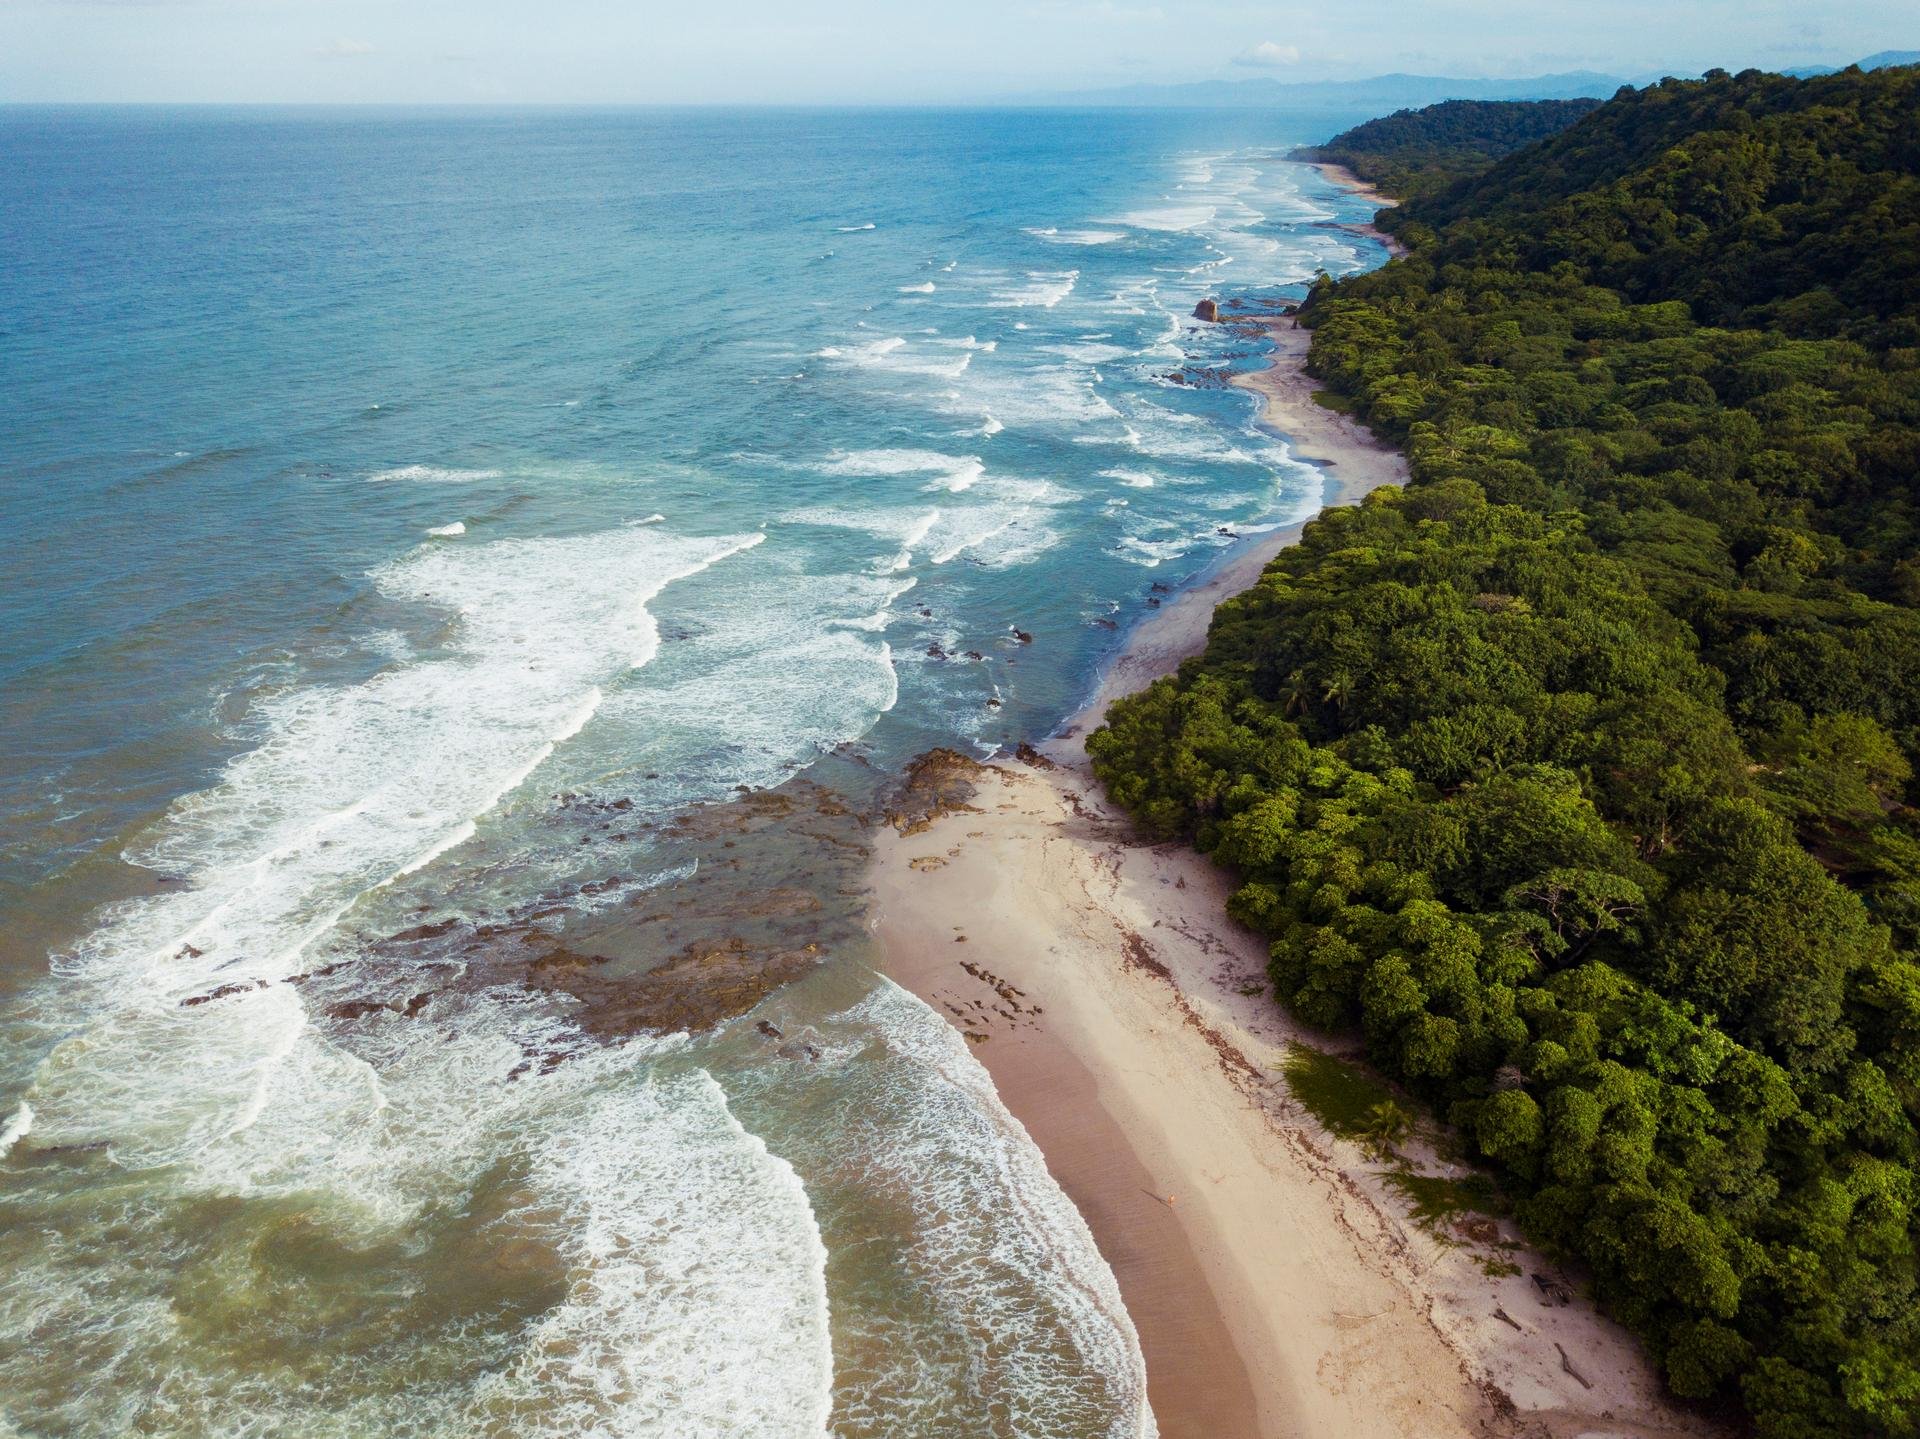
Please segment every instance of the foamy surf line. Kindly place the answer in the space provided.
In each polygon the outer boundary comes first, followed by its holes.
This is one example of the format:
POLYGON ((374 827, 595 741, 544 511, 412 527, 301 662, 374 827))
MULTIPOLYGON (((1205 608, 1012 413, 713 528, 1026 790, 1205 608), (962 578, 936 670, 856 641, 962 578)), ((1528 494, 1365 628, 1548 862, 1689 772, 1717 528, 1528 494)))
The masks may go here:
POLYGON ((267 743, 232 760, 218 786, 182 800, 130 860, 186 876, 188 887, 107 910, 100 927, 54 967, 93 1011, 80 1033, 56 1046, 34 1078, 29 1097, 46 1144, 108 1142, 131 1163, 202 1163, 218 1174, 247 1159, 228 1150, 262 1118, 280 1074, 317 1041, 295 988, 283 982, 354 907, 472 840, 479 822, 586 725, 602 704, 604 683, 653 659, 660 635, 645 607, 663 588, 764 541, 763 533, 712 540, 677 540, 651 528, 632 528, 569 540, 505 541, 477 548, 426 547, 376 574, 387 593, 460 614, 451 657, 403 665, 347 689, 297 691, 272 702, 267 743), (653 574, 608 588, 595 577, 652 560, 653 574), (531 636, 542 659, 530 676, 522 647, 531 636), (231 1000, 201 1004, 197 996, 219 991, 231 1000))
POLYGON ((533 1326, 517 1365, 482 1385, 474 1419, 495 1410, 537 1412, 541 1437, 597 1434, 724 1439, 747 1434, 824 1439, 832 1406, 833 1366, 824 1245, 804 1187, 793 1168, 738 1122, 721 1087, 705 1069, 607 1090, 579 1125, 545 1143, 535 1169, 535 1182, 571 1219, 564 1238, 577 1275, 566 1300, 533 1326))
POLYGON ((406 466, 374 472, 367 477, 370 482, 386 483, 401 482, 458 484, 478 482, 500 478, 503 472, 496 469, 442 467, 420 464, 406 466))
MULTIPOLYGON (((188 890, 107 910, 90 942, 34 1002, 66 1010, 94 1001, 83 1028, 56 1045, 0 1134, 0 1157, 20 1145, 98 1147, 142 1203, 127 1242, 158 1249, 182 1201, 221 1195, 236 1218, 248 1199, 292 1194, 346 1233, 392 1243, 429 1207, 468 1190, 515 1149, 533 1147, 532 1196, 500 1222, 565 1263, 565 1297, 514 1337, 518 1354, 471 1350, 461 1378, 422 1378, 408 1344, 470 1344, 461 1331, 395 1337, 393 1405, 430 1404, 452 1427, 421 1432, 661 1436, 824 1435, 833 1393, 823 1243, 798 1176, 732 1116, 721 1089, 703 1071, 651 1082, 650 1066, 685 1046, 670 1039, 596 1050, 535 995, 436 993, 431 1021, 403 1018, 377 1006, 355 1019, 351 1053, 321 1012, 338 993, 312 974, 313 993, 284 979, 351 908, 473 839, 477 823, 602 711, 604 686, 653 658, 660 637, 644 606, 666 587, 764 542, 763 533, 692 541, 633 526, 574 540, 513 541, 404 556, 379 573, 387 593, 454 610, 453 658, 407 664, 360 685, 294 694, 260 749, 236 759, 212 794, 171 814, 143 857, 191 866, 188 890), (510 762, 457 792, 467 811, 442 806, 428 829, 398 824, 420 795, 395 788, 408 775, 467 774, 479 752, 450 743, 432 708, 443 702, 465 722, 488 718, 487 693, 420 679, 465 674, 497 652, 508 662, 501 718, 529 709, 541 731, 486 752, 510 762), (379 767, 350 776, 346 761, 382 745, 393 750, 379 767), (262 779, 282 772, 311 782, 296 796, 262 779), (417 745, 393 747, 397 725, 422 723, 417 745), (556 688, 591 681, 563 705, 556 688), (528 1054, 568 1059, 529 1070, 528 1054)), ((30 1358, 59 1314, 110 1328, 128 1363, 184 1379, 170 1433, 218 1433, 252 1375, 224 1369, 167 1323, 165 1265, 109 1303, 64 1245, 39 1245, 12 1295, 0 1283, 0 1348, 30 1358)), ((278 1385, 246 1405, 263 1432, 306 1432, 322 1404, 340 1421, 337 1391, 278 1385)), ((353 1432, 408 1432, 395 1407, 352 1416, 353 1432)), ((884 642, 885 691, 872 697, 884 711, 898 698, 884 642)), ((328 957, 364 957, 351 937, 328 957)))
POLYGON ((1000 1392, 1016 1433, 1051 1434, 1071 1428, 1075 1405, 1087 1402, 1081 1377, 1057 1370, 1047 1340, 1056 1329, 1103 1388, 1106 1439, 1156 1439, 1158 1428, 1148 1400, 1145 1360, 1116 1279, 1084 1218, 1055 1181, 1030 1133, 1006 1107, 988 1073, 956 1030, 918 997, 882 975, 874 992, 839 1018, 874 1029, 911 1069, 893 1076, 881 1069, 883 1092, 911 1116, 888 1154, 871 1159, 899 1172, 910 1202, 945 1218, 921 1227, 922 1263, 952 1289, 954 1312, 981 1330, 1004 1356, 995 1363, 1006 1371, 1000 1392), (1043 1305, 1014 1312, 987 1309, 1002 1266, 1038 1283, 1043 1305), (983 1243, 975 1225, 990 1230, 993 1242, 983 1243))

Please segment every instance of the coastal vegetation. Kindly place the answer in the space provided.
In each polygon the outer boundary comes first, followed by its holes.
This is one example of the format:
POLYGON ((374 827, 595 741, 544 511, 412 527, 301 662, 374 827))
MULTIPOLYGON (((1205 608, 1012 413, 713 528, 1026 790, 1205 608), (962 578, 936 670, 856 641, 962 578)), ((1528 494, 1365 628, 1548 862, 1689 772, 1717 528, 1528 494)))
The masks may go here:
POLYGON ((1355 127, 1323 145, 1299 148, 1293 158, 1342 165, 1363 181, 1407 199, 1437 191, 1467 174, 1484 171, 1500 158, 1559 132, 1599 107, 1601 99, 1587 98, 1534 101, 1451 100, 1419 110, 1402 110, 1355 127))
POLYGON ((1920 1299, 1915 1246, 1920 1130, 1920 814, 1906 802, 1920 750, 1920 69, 1796 79, 1750 71, 1629 91, 1489 164, 1517 119, 1476 141, 1467 111, 1444 106, 1339 137, 1324 153, 1378 154, 1411 198, 1382 219, 1412 250, 1380 271, 1315 286, 1304 307, 1314 375, 1408 453, 1412 483, 1322 515, 1250 591, 1218 608, 1205 654, 1115 709, 1087 746, 1107 791, 1152 830, 1188 837, 1238 876, 1232 912, 1269 939, 1275 992, 1304 1021, 1361 1034, 1376 1067, 1447 1120, 1496 1175, 1529 1236, 1584 1263, 1600 1302, 1647 1341, 1678 1395, 1744 1408, 1767 1439, 1920 1434, 1920 1299))

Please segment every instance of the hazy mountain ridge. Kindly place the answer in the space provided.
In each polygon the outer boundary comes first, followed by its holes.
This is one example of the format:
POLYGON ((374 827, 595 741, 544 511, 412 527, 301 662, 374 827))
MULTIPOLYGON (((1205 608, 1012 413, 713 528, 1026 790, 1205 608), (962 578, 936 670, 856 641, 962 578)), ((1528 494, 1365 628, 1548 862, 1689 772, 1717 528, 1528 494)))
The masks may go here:
POLYGON ((1085 91, 1048 93, 1018 97, 1020 102, 1038 105, 1140 106, 1214 108, 1318 107, 1341 108, 1378 104, 1387 110, 1422 106, 1452 99, 1492 100, 1606 98, 1630 82, 1620 77, 1586 70, 1518 79, 1468 79, 1396 73, 1349 81, 1285 81, 1268 77, 1169 84, 1140 84, 1085 91))
MULTIPOLYGON (((1866 71, 1920 64, 1920 50, 1884 50, 1854 62, 1858 69, 1866 71)), ((1810 78, 1837 73, 1846 66, 1805 66, 1788 69, 1781 72, 1796 78, 1810 78)))
MULTIPOLYGON (((1274 77, 1168 83, 1143 83, 1070 92, 1051 92, 1011 97, 1010 103, 1037 105, 1245 109, 1260 108, 1351 108, 1378 105, 1382 114, 1454 100, 1503 101, 1527 100, 1608 99, 1623 87, 1644 87, 1669 77, 1691 79, 1699 76, 1665 71, 1643 73, 1629 78, 1596 71, 1579 70, 1513 79, 1442 77, 1395 72, 1356 80, 1285 80, 1274 77)), ((1920 50, 1885 50, 1853 63, 1866 71, 1920 63, 1920 50)), ((1779 71, 1799 79, 1837 73, 1846 66, 1800 66, 1779 71)))

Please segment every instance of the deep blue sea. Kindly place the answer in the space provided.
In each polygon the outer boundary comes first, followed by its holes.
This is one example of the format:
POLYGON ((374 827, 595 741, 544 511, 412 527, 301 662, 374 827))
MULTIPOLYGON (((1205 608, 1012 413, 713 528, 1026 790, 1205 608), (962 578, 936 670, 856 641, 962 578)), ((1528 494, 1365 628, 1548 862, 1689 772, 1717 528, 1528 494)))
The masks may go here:
POLYGON ((289 111, 0 109, 0 1267, 0 1436, 1144 1435, 1152 1432, 1134 1330, 1086 1229, 958 1036, 865 964, 858 821, 916 753, 937 744, 985 755, 1058 725, 1145 607, 1246 535, 1317 509, 1320 477, 1254 421, 1250 395, 1170 383, 1180 367, 1254 363, 1243 338, 1189 318, 1202 296, 1297 297, 1314 274, 1377 264, 1372 245, 1335 226, 1368 210, 1281 154, 1360 115, 935 111, 289 111), (674 964, 718 949, 803 976, 720 1026, 688 1036, 621 1006, 674 964))

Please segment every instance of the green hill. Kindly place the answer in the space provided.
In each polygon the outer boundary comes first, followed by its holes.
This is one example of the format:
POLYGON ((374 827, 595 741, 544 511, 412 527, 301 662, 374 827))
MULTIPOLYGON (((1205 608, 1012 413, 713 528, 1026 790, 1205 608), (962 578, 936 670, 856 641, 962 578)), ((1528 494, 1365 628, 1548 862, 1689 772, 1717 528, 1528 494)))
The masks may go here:
POLYGON ((1296 149, 1293 158, 1344 165, 1361 178, 1405 199, 1429 193, 1462 176, 1489 168, 1495 160, 1560 131, 1600 106, 1598 98, 1536 101, 1449 101, 1417 110, 1403 110, 1356 127, 1321 145, 1296 149))
POLYGON ((1920 71, 1894 69, 1801 81, 1752 71, 1631 91, 1488 167, 1436 134, 1426 190, 1387 217, 1413 251, 1384 269, 1313 289, 1311 370, 1410 455, 1413 483, 1318 519, 1249 592, 1218 609, 1206 654, 1117 709, 1088 746, 1108 791, 1149 827, 1190 838, 1238 876, 1233 913, 1269 937, 1276 994, 1310 1023, 1361 1031, 1376 1065, 1444 1115, 1496 1174, 1528 1233, 1585 1264, 1601 1302, 1646 1339, 1680 1395, 1745 1409, 1767 1439, 1920 1434, 1920 1294, 1915 1255, 1920 1085, 1920 816, 1908 803, 1920 726, 1920 71))
POLYGON ((1488 243, 1513 243, 1520 264, 1539 272, 1565 261, 1629 299, 1683 299, 1700 323, 1776 325, 1798 335, 1851 334, 1882 346, 1920 343, 1920 69, 1850 72, 1803 81, 1759 72, 1666 82, 1597 111, 1552 138, 1388 215, 1387 226, 1447 232, 1439 263, 1488 243))

